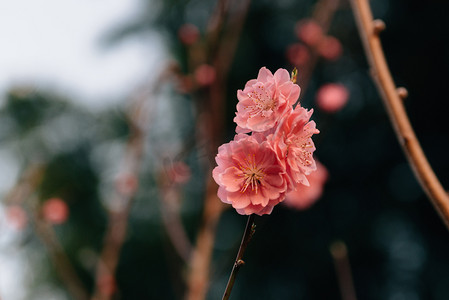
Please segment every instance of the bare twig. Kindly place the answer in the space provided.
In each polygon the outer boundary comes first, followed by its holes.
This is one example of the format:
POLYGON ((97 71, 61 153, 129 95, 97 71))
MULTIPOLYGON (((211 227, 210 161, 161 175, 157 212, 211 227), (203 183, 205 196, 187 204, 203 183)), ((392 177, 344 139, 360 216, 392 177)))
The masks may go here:
MULTIPOLYGON (((225 90, 227 75, 235 51, 237 47, 238 40, 249 8, 250 0, 246 0, 237 11, 235 16, 230 16, 231 22, 230 28, 224 29, 225 23, 229 8, 229 4, 228 0, 219 0, 217 4, 216 14, 211 18, 208 37, 208 57, 216 69, 217 77, 210 87, 208 101, 201 107, 200 120, 204 122, 198 122, 198 128, 207 128, 206 136, 201 137, 210 143, 206 153, 208 157, 208 162, 212 162, 218 147, 222 142, 224 130, 224 103, 226 98, 225 90), (224 38, 220 41, 219 35, 223 30, 227 30, 227 44, 224 38), (228 55, 226 65, 221 64, 219 58, 223 55, 228 55), (226 52, 222 51, 227 48, 226 52)), ((224 208, 223 203, 217 198, 217 186, 210 175, 207 184, 207 188, 204 206, 203 219, 197 237, 195 248, 192 253, 187 278, 187 291, 185 299, 190 300, 200 300, 205 299, 209 282, 209 273, 216 228, 217 223, 224 208)), ((208 172, 210 172, 210 167, 208 164, 208 172)))
MULTIPOLYGON (((329 29, 332 19, 339 5, 340 0, 320 0, 315 6, 314 10, 311 17, 314 20, 319 24, 322 29, 323 33, 327 33, 329 29)), ((313 71, 319 59, 319 55, 316 49, 312 47, 310 54, 310 58, 308 62, 304 67, 299 70, 299 84, 301 87, 301 93, 304 94, 308 86, 310 80, 312 76, 313 71)))
POLYGON ((342 241, 337 241, 331 244, 330 251, 333 258, 337 277, 339 283, 341 295, 342 300, 357 300, 352 277, 350 264, 349 261, 346 244, 342 241))
POLYGON ((379 33, 384 27, 383 22, 373 20, 371 9, 367 0, 351 0, 351 3, 368 60, 371 67, 373 76, 388 112, 389 116, 397 135, 398 139, 413 170, 419 182, 448 228, 449 228, 449 196, 442 186, 429 163, 421 147, 409 120, 401 98, 398 93, 387 64, 382 48, 379 33))
POLYGON ((22 204, 36 189, 36 188, 41 181, 44 173, 45 167, 44 165, 39 165, 33 164, 28 166, 21 176, 16 184, 7 194, 4 199, 5 204, 22 204))
POLYGON ((229 25, 226 31, 220 44, 220 48, 218 49, 216 57, 214 59, 214 65, 215 67, 223 77, 223 81, 226 82, 227 76, 231 67, 241 34, 249 9, 252 0, 243 0, 238 7, 235 8, 235 12, 231 17, 230 15, 229 25))
MULTIPOLYGON (((74 299, 81 300, 85 300, 89 299, 88 293, 81 281, 67 256, 54 231, 51 224, 41 220, 37 213, 34 217, 34 221, 36 233, 46 247, 54 267, 65 286, 74 299)), ((37 208, 32 210, 37 211, 37 208)))
POLYGON ((244 264, 243 257, 244 253, 255 231, 255 227, 254 223, 255 215, 251 214, 248 218, 245 230, 242 239, 241 244, 230 275, 222 300, 228 300, 230 296, 237 274, 240 268, 244 264))
POLYGON ((215 238, 216 228, 219 218, 224 208, 224 204, 217 198, 217 186, 211 177, 208 182, 204 207, 203 218, 203 222, 198 233, 195 249, 193 250, 190 262, 190 267, 187 279, 188 290, 185 299, 188 300, 198 300, 205 299, 209 282, 209 272, 213 246, 215 238))
POLYGON ((192 246, 186 232, 182 222, 179 210, 179 190, 173 182, 171 182, 167 175, 161 174, 162 182, 159 183, 159 188, 161 191, 162 219, 169 238, 179 256, 183 259, 185 263, 188 263, 192 249, 192 246))
POLYGON ((126 175, 132 177, 134 187, 125 192, 118 190, 117 185, 112 198, 117 200, 118 207, 110 208, 108 212, 108 223, 104 239, 102 251, 100 255, 96 270, 96 283, 93 295, 91 300, 109 300, 115 292, 113 288, 116 268, 118 263, 119 257, 126 235, 128 224, 128 218, 132 205, 137 186, 139 166, 143 151, 144 139, 144 135, 143 126, 146 121, 145 100, 151 90, 145 84, 143 90, 129 110, 128 117, 131 130, 124 158, 124 163, 126 170, 126 175), (109 284, 113 286, 105 292, 102 288, 102 283, 106 278, 110 280, 109 284))
POLYGON ((75 299, 80 300, 88 300, 88 293, 78 276, 59 241, 51 225, 41 220, 38 213, 37 200, 36 196, 32 196, 41 182, 45 171, 45 166, 33 164, 26 169, 16 185, 12 189, 5 198, 5 202, 9 204, 25 204, 25 200, 30 207, 32 219, 34 224, 34 228, 37 236, 42 242, 48 251, 50 259, 60 279, 67 289, 68 293, 75 299))

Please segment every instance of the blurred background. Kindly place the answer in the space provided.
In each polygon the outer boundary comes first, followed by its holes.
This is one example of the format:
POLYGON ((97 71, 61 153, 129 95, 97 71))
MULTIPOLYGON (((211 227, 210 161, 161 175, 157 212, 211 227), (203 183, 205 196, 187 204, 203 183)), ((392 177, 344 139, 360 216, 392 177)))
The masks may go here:
MULTIPOLYGON (((0 2, 0 300, 49 299, 221 299, 247 220, 219 201, 211 174, 218 146, 233 139, 236 93, 265 66, 274 73, 278 68, 297 69, 301 105, 315 111, 312 117, 321 133, 314 138, 317 158, 321 163, 309 189, 276 207, 271 215, 256 218, 257 229, 245 255, 245 264, 240 271, 230 299, 387 299, 392 300, 449 299, 449 233, 418 184, 402 152, 370 74, 349 3, 345 0, 253 0, 108 0, 87 1, 21 0, 0 2)), ((447 83, 449 79, 449 2, 444 0, 371 0, 374 17, 383 19, 388 27, 380 36, 396 85, 406 87, 409 95, 404 101, 412 124, 430 162, 444 187, 449 187, 449 140, 447 83)))

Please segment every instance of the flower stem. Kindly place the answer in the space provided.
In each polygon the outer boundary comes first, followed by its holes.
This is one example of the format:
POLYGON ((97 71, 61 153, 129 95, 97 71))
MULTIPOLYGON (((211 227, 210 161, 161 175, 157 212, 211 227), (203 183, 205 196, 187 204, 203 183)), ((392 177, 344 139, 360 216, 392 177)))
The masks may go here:
POLYGON ((254 223, 255 215, 251 214, 248 218, 244 234, 242 238, 241 244, 232 270, 223 296, 222 300, 228 300, 236 278, 237 273, 244 262, 242 259, 247 246, 251 239, 255 231, 255 227, 256 227, 254 223))

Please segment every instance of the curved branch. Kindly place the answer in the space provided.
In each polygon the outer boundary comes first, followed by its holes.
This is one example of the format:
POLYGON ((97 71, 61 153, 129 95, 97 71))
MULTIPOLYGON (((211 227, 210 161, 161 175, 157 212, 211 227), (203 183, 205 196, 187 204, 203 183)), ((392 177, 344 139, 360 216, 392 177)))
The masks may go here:
POLYGON ((449 196, 442 186, 430 165, 420 145, 408 118, 401 98, 405 94, 402 92, 398 92, 391 75, 383 52, 379 36, 379 33, 385 28, 385 24, 379 20, 373 20, 372 14, 367 0, 351 0, 352 9, 356 18, 357 24, 372 71, 373 76, 384 102, 400 143, 411 166, 419 182, 448 228, 449 228, 449 196))

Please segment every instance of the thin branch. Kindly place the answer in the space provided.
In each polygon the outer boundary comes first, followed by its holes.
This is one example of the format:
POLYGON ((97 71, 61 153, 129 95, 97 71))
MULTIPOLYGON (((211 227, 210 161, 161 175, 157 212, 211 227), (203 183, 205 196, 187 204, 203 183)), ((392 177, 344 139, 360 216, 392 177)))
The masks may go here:
POLYGON ((397 135, 398 139, 413 170, 419 182, 448 228, 449 228, 449 196, 442 186, 429 163, 421 147, 409 120, 400 95, 395 85, 389 70, 382 48, 379 33, 385 28, 385 24, 381 20, 374 21, 372 15, 371 9, 367 0, 351 0, 351 3, 368 60, 371 67, 373 76, 388 112, 389 116, 397 135))
MULTIPOLYGON (((224 130, 224 104, 226 100, 225 89, 227 74, 236 50, 240 34, 249 8, 250 0, 245 0, 233 16, 229 16, 231 25, 225 23, 229 10, 229 0, 218 0, 216 14, 211 18, 208 34, 208 58, 216 69, 217 77, 209 88, 207 101, 199 107, 200 115, 197 128, 205 128, 202 138, 208 142, 206 153, 208 163, 212 162, 218 147, 222 142, 224 130), (223 48, 227 48, 227 63, 224 67, 218 59, 223 53, 223 48), (220 39, 220 33, 228 31, 227 39, 228 43, 224 43, 225 38, 220 39), (231 28, 224 28, 226 25, 231 28)), ((209 282, 209 274, 217 223, 225 207, 217 196, 217 185, 209 175, 207 186, 202 223, 198 233, 195 248, 192 253, 187 278, 187 287, 186 300, 200 300, 205 299, 209 282)), ((210 175, 210 164, 208 170, 210 175)))
POLYGON ((185 300, 200 300, 205 299, 209 282, 209 273, 213 248, 218 221, 221 214, 224 209, 224 204, 217 198, 217 186, 210 175, 206 192, 206 196, 204 205, 203 220, 197 235, 197 240, 195 248, 192 253, 190 263, 190 267, 187 279, 187 284, 188 288, 185 300))
POLYGON ((123 161, 126 169, 127 175, 135 181, 132 188, 125 192, 119 190, 117 184, 112 197, 117 201, 118 207, 109 209, 108 214, 108 222, 101 253, 96 268, 96 282, 92 300, 107 300, 111 299, 115 292, 114 287, 115 274, 123 244, 125 240, 128 226, 128 218, 132 206, 138 183, 138 176, 139 168, 144 146, 144 126, 146 122, 147 111, 145 109, 146 98, 152 91, 148 84, 144 84, 142 90, 137 93, 137 99, 131 106, 128 113, 128 119, 131 130, 123 161), (110 279, 110 290, 106 291, 102 291, 102 282, 106 279, 110 279))
POLYGON ((161 182, 159 183, 159 187, 161 195, 162 217, 163 224, 166 229, 168 236, 178 255, 183 259, 185 263, 188 263, 192 249, 192 245, 188 237, 184 226, 183 225, 179 209, 179 195, 180 193, 179 188, 166 174, 160 174, 161 182))
MULTIPOLYGON (((311 17, 314 20, 320 25, 324 34, 328 32, 331 22, 341 0, 320 0, 315 6, 314 10, 311 17)), ((301 87, 301 93, 303 96, 307 88, 312 75, 314 69, 319 60, 319 56, 318 52, 315 47, 310 47, 310 58, 305 66, 299 70, 299 84, 301 87)))
POLYGON ((226 83, 227 76, 231 67, 240 38, 249 9, 252 0, 244 0, 240 3, 239 7, 235 8, 235 12, 234 15, 230 16, 229 25, 226 31, 220 44, 220 48, 217 52, 217 54, 213 62, 216 69, 220 71, 220 73, 223 78, 223 82, 226 83))
MULTIPOLYGON (((37 235, 46 247, 54 267, 60 278, 67 288, 67 289, 74 299, 81 300, 85 300, 89 299, 88 293, 78 276, 72 264, 67 256, 54 231, 51 224, 41 220, 37 214, 34 217, 35 230, 37 235)), ((33 210, 37 212, 37 209, 33 210)))
POLYGON ((251 214, 248 218, 246 226, 239 249, 237 256, 226 287, 222 300, 228 300, 230 296, 237 274, 240 268, 244 264, 243 257, 244 253, 255 231, 255 225, 254 223, 255 215, 251 214))
POLYGON ((72 265, 57 237, 51 225, 41 220, 38 213, 37 196, 32 196, 41 182, 45 171, 45 166, 38 164, 31 164, 24 172, 18 182, 8 194, 5 198, 5 202, 9 204, 14 204, 23 205, 28 198, 27 203, 30 207, 32 219, 37 237, 40 239, 46 248, 53 265, 59 277, 69 293, 74 299, 81 300, 88 300, 88 293, 72 265))
POLYGON ((352 277, 351 269, 347 252, 346 244, 342 241, 337 241, 331 244, 330 251, 333 258, 337 277, 339 283, 341 295, 342 300, 357 300, 352 277))

